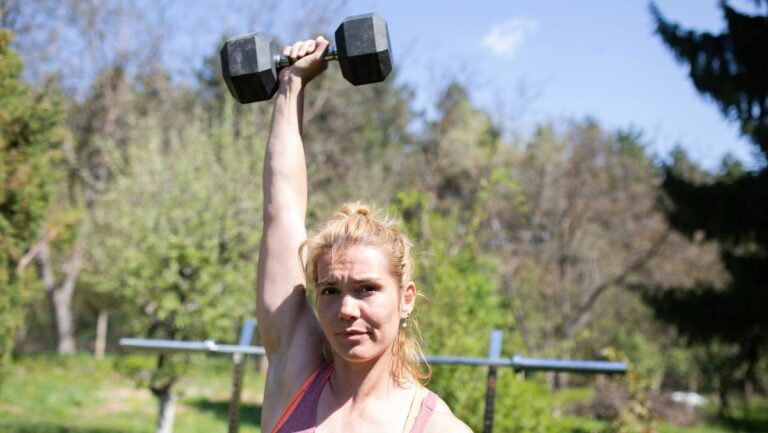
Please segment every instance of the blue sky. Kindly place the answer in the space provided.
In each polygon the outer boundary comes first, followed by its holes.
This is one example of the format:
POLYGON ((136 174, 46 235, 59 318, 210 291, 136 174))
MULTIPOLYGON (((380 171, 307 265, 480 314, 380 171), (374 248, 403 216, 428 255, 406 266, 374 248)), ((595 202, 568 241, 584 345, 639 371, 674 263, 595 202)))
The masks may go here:
MULTIPOLYGON (((457 80, 469 88, 473 101, 490 112, 509 129, 526 132, 542 121, 593 118, 606 128, 636 128, 642 130, 652 152, 663 157, 676 145, 684 147, 695 161, 710 169, 717 168, 722 157, 728 152, 750 165, 755 164, 752 145, 738 135, 737 125, 724 121, 715 105, 696 93, 687 76, 685 67, 677 63, 654 33, 647 2, 639 0, 538 1, 506 0, 445 1, 429 0, 351 0, 340 10, 339 22, 344 16, 374 11, 388 21, 399 80, 412 86, 416 92, 416 106, 429 114, 439 93, 450 80, 457 80)), ((657 4, 667 18, 696 29, 719 32, 724 24, 716 0, 657 0, 657 4)), ((244 22, 258 16, 258 8, 237 16, 229 13, 219 22, 209 14, 205 22, 189 20, 190 31, 195 27, 195 36, 187 39, 187 48, 177 48, 177 54, 186 51, 188 56, 200 55, 200 46, 211 46, 224 31, 233 34, 258 30, 244 22)), ((303 34, 296 29, 285 29, 291 7, 282 7, 270 22, 271 31, 285 38, 303 34)), ((732 0, 734 6, 751 11, 751 3, 744 0, 732 0)), ((189 10, 176 11, 186 16, 189 10)))

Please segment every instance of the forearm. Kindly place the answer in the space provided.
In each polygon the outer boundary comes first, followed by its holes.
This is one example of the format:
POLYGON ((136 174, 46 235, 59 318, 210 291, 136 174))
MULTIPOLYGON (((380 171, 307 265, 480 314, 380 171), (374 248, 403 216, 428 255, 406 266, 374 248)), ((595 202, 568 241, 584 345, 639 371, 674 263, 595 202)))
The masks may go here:
POLYGON ((306 163, 301 135, 302 129, 304 88, 299 80, 289 80, 289 82, 281 85, 276 96, 264 163, 263 178, 264 208, 265 224, 283 216, 293 219, 299 216, 302 221, 306 212, 307 190, 306 163))

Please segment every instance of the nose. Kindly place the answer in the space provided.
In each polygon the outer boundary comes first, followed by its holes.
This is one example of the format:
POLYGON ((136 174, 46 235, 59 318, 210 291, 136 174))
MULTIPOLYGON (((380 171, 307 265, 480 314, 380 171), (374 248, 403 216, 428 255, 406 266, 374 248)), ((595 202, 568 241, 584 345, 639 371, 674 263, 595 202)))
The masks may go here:
POLYGON ((351 320, 359 318, 360 312, 358 301, 354 297, 349 295, 342 296, 339 312, 339 319, 344 320, 351 320))

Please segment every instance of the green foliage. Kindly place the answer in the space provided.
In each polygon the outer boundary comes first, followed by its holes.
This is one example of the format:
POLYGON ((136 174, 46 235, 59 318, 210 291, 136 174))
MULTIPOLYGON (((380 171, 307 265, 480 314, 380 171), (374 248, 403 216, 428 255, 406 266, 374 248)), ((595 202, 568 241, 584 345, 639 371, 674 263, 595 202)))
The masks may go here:
POLYGON ((610 431, 616 433, 656 433, 658 429, 649 395, 650 387, 650 378, 638 370, 633 362, 626 356, 614 348, 606 348, 603 354, 612 360, 625 362, 628 368, 625 377, 620 379, 626 386, 629 393, 629 400, 626 406, 621 412, 619 417, 613 424, 610 431))
POLYGON ((60 131, 56 128, 63 114, 57 102, 45 93, 35 94, 21 80, 22 64, 18 55, 9 48, 12 34, 0 28, 0 377, 10 358, 16 329, 20 321, 24 294, 21 287, 30 285, 29 279, 22 269, 18 269, 22 258, 40 236, 53 188, 60 174, 55 166, 59 158, 60 131))
POLYGON ((619 328, 612 337, 612 346, 614 347, 628 359, 631 360, 633 368, 640 374, 646 377, 651 377, 655 370, 659 369, 664 364, 662 355, 658 343, 649 340, 645 335, 622 328, 619 328))
POLYGON ((499 373, 499 378, 497 384, 497 399, 494 424, 494 431, 530 433, 552 433, 566 431, 567 426, 562 420, 553 416, 555 409, 553 394, 549 386, 537 378, 523 378, 516 375, 511 370, 505 369, 499 373))
MULTIPOLYGON (((260 164, 263 149, 252 144, 265 141, 257 130, 241 128, 236 137, 229 114, 220 121, 213 121, 203 113, 199 113, 179 134, 165 131, 149 117, 140 127, 141 132, 125 149, 104 142, 114 170, 110 187, 100 198, 94 212, 88 243, 91 254, 91 264, 83 279, 91 286, 116 300, 112 303, 132 321, 123 330, 139 336, 185 340, 205 340, 231 341, 243 318, 250 313, 253 303, 252 285, 255 278, 257 248, 260 235, 260 164)), ((150 383, 171 383, 187 369, 184 356, 159 357, 150 383)))
MULTIPOLYGON (((472 222, 473 218, 453 212, 445 214, 428 210, 428 197, 423 193, 413 191, 409 193, 400 193, 391 208, 400 215, 419 247, 417 277, 419 290, 426 295, 420 302, 418 316, 427 353, 446 355, 483 357, 487 354, 488 337, 493 329, 505 329, 509 323, 509 314, 502 308, 498 289, 497 264, 477 248, 478 244, 469 238, 460 240, 453 234, 457 228, 472 222)), ((485 369, 462 366, 435 365, 429 386, 448 402, 454 412, 477 432, 481 429, 485 390, 485 369)), ((548 418, 551 410, 530 410, 537 404, 547 404, 547 398, 534 401, 520 398, 536 386, 516 381, 499 381, 500 398, 496 408, 498 430, 508 431, 522 421, 537 427, 548 418), (524 413, 526 417, 518 418, 507 415, 524 413)), ((508 339, 514 343, 516 339, 508 334, 508 339)))

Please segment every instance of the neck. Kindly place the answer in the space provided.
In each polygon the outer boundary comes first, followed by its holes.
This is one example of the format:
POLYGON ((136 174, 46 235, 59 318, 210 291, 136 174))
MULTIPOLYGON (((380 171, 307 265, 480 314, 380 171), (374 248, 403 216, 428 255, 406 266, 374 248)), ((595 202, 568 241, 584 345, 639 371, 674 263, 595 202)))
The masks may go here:
POLYGON ((331 376, 331 386, 334 395, 339 402, 350 400, 354 402, 359 399, 383 397, 398 386, 392 374, 394 360, 390 352, 376 359, 361 363, 347 361, 334 354, 334 370, 331 376))

